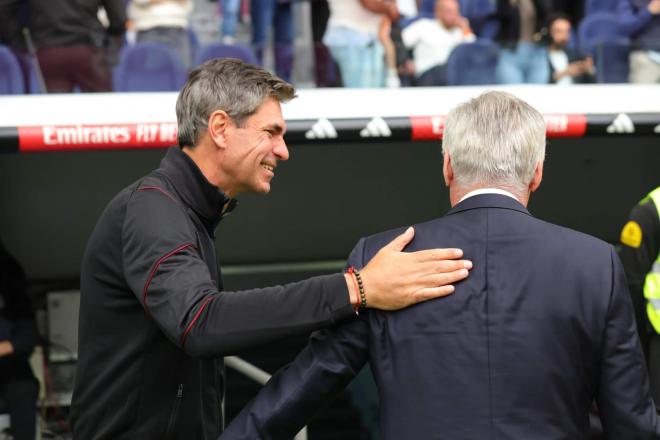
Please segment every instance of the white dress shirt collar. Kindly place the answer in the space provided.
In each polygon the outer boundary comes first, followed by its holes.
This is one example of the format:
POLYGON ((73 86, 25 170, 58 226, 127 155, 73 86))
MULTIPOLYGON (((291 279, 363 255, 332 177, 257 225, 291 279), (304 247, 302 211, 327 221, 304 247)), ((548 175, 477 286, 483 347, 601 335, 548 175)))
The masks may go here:
POLYGON ((470 197, 483 194, 498 194, 508 196, 518 201, 517 197, 508 191, 497 188, 481 188, 469 192, 462 197, 459 201, 459 203, 465 200, 470 197))

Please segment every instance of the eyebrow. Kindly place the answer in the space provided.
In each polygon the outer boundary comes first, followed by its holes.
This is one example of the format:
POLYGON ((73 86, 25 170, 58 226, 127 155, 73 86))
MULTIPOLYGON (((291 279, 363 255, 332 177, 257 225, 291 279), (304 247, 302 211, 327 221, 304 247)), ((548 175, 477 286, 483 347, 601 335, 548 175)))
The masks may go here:
POLYGON ((283 134, 285 131, 284 127, 278 123, 274 123, 274 124, 267 125, 263 128, 268 131, 271 131, 277 134, 283 134))

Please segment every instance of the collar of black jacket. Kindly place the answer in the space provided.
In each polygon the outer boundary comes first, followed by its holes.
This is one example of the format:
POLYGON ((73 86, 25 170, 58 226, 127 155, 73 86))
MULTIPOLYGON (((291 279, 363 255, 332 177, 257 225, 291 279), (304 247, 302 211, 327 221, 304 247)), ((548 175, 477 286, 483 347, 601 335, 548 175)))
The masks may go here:
POLYGON ((485 208, 498 208, 515 210, 530 215, 529 211, 517 200, 506 195, 491 193, 486 193, 469 197, 455 205, 454 207, 449 210, 448 215, 472 209, 485 208))
POLYGON ((236 199, 229 198, 220 189, 209 182, 191 158, 180 149, 172 146, 167 152, 161 163, 161 168, 171 181, 180 197, 199 215, 213 225, 217 225, 221 218, 233 210, 237 203, 236 199))

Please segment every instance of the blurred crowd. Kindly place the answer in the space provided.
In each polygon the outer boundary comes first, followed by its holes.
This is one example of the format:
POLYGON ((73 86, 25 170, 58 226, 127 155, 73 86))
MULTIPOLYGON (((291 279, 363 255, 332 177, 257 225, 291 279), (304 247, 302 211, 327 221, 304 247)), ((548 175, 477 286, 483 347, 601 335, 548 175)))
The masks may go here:
MULTIPOLYGON (((617 82, 660 83, 660 0, 305 0, 310 3, 308 20, 311 26, 315 86, 374 87, 429 86, 472 84, 488 84, 617 82)), ((169 51, 183 73, 204 60, 190 19, 197 5, 191 0, 81 0, 74 3, 66 0, 4 0, 0 17, 0 43, 11 50, 21 66, 27 92, 51 92, 131 90, 117 84, 117 70, 124 71, 129 58, 123 53, 136 46, 169 51)), ((276 73, 285 80, 292 81, 296 60, 294 38, 297 32, 292 0, 217 0, 217 51, 207 51, 207 57, 225 54, 263 64, 267 52, 276 73), (249 34, 238 34, 239 24, 250 28, 249 34)), ((135 57, 145 62, 144 51, 135 57)))

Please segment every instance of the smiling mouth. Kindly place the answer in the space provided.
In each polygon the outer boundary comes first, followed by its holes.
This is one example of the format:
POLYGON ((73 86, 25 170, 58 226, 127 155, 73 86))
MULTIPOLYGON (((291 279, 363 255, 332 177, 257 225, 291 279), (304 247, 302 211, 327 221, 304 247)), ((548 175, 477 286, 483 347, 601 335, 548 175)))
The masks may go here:
POLYGON ((262 167, 268 171, 273 172, 275 167, 270 165, 264 164, 262 162, 261 167, 262 167))

